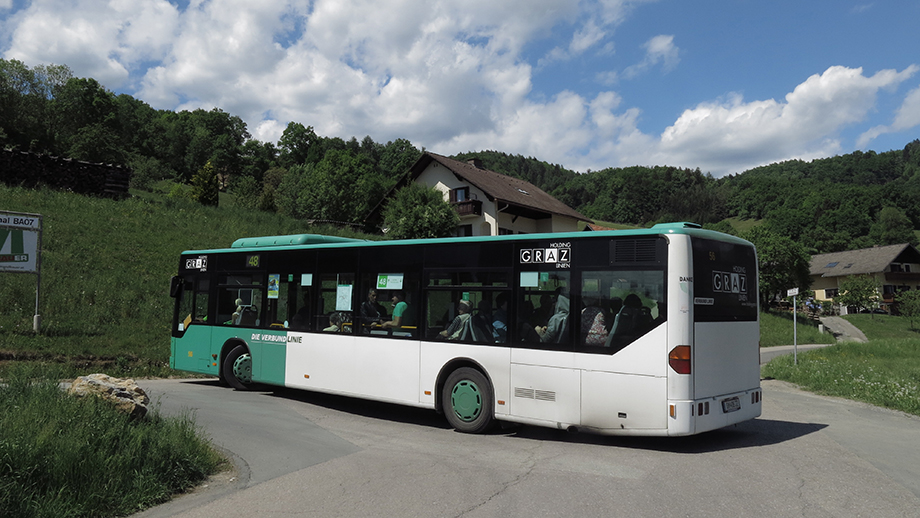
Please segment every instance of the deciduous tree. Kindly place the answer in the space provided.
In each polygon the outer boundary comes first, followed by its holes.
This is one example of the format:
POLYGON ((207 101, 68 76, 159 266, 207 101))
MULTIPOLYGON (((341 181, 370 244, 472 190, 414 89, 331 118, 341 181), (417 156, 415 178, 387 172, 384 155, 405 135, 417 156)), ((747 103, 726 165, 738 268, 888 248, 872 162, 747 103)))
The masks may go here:
POLYGON ((896 299, 898 303, 898 309, 901 315, 908 318, 911 328, 915 330, 914 323, 915 319, 920 316, 920 290, 911 290, 898 293, 896 299))
POLYGON ((786 290, 797 287, 801 290, 807 290, 811 284, 809 273, 810 256, 803 247, 787 237, 779 235, 763 227, 755 227, 740 236, 754 243, 757 251, 759 264, 759 277, 760 301, 762 307, 768 307, 770 301, 779 296, 785 296, 786 290))
POLYGON ((884 207, 879 213, 877 220, 871 227, 869 237, 873 240, 874 244, 883 245, 888 245, 906 243, 916 246, 918 242, 913 226, 909 218, 899 209, 895 207, 884 207))
POLYGON ((209 160, 192 178, 192 195, 195 200, 204 205, 217 206, 219 202, 219 183, 216 171, 209 160))
POLYGON ((418 184, 412 183, 399 190, 383 209, 384 223, 388 237, 395 239, 429 238, 446 237, 451 235, 459 222, 459 216, 444 198, 441 191, 418 184))
POLYGON ((878 280, 874 276, 868 275, 857 275, 847 277, 841 280, 839 284, 839 295, 835 297, 834 302, 850 307, 854 307, 859 311, 870 310, 876 308, 880 287, 878 280))

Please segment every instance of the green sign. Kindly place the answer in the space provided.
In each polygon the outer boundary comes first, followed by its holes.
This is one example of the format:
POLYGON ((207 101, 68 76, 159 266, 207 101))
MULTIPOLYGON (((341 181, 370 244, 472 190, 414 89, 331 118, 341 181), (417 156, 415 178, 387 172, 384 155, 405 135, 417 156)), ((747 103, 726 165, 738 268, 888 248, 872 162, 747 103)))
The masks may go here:
POLYGON ((41 231, 41 216, 15 213, 0 213, 0 272, 17 272, 38 273, 39 236, 41 231))

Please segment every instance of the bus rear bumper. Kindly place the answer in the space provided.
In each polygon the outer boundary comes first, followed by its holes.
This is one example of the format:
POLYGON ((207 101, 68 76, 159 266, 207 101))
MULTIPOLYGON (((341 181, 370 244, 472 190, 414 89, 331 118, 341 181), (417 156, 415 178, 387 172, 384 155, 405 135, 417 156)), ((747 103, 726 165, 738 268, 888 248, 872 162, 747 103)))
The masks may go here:
POLYGON ((759 386, 748 390, 706 398, 691 400, 669 400, 668 436, 692 435, 721 428, 753 419, 761 415, 762 405, 762 390, 759 386))

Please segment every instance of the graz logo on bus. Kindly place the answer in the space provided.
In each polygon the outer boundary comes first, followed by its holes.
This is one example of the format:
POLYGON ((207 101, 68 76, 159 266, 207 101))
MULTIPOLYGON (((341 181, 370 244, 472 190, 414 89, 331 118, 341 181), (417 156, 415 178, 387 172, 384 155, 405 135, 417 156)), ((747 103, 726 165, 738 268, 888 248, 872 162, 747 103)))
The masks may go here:
POLYGON ((186 270, 194 270, 207 271, 207 256, 200 256, 196 258, 190 258, 186 259, 185 266, 186 270))
POLYGON ((555 264, 557 268, 571 268, 571 243, 551 243, 549 248, 520 249, 520 264, 555 264))
POLYGON ((742 294, 747 293, 747 280, 745 274, 740 273, 713 271, 713 292, 720 293, 727 293, 742 294))

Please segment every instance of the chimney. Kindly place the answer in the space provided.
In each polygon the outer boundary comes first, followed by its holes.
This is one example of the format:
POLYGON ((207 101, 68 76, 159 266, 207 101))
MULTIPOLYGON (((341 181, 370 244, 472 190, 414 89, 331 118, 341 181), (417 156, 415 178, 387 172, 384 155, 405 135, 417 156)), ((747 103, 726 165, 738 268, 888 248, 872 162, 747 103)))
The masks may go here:
POLYGON ((478 158, 472 158, 467 160, 467 163, 472 166, 478 169, 483 169, 483 165, 481 160, 478 158))

